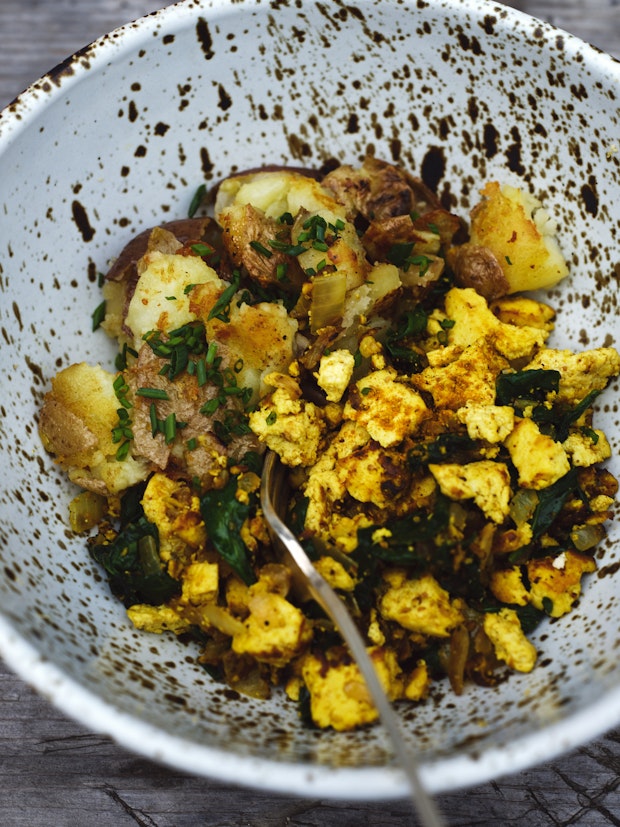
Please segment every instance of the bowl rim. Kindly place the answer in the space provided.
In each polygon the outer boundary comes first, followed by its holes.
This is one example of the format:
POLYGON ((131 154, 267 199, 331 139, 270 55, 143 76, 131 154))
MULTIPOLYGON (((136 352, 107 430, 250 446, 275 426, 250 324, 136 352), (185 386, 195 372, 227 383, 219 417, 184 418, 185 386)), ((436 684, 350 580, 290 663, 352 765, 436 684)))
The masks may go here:
MULTIPOLYGON (((409 787, 398 765, 345 768, 316 764, 283 762, 229 752, 168 733, 117 708, 65 673, 22 637, 0 607, 0 656, 11 670, 66 715, 83 726, 112 738, 116 743, 138 755, 178 770, 228 783, 293 795, 355 800, 391 799, 407 796, 409 787)), ((503 775, 511 774, 552 759, 603 734, 620 721, 620 686, 608 688, 594 705, 549 724, 504 746, 486 748, 480 755, 467 754, 421 762, 421 778, 431 793, 441 793, 484 783, 503 775)), ((200 10, 214 17, 241 12, 249 6, 260 7, 260 0, 246 0, 237 6, 226 0, 181 0, 121 26, 91 42, 46 73, 20 93, 0 113, 0 157, 49 103, 118 56, 135 51, 139 45, 149 41, 162 22, 192 20, 200 10)), ((577 53, 592 70, 620 82, 620 61, 556 26, 495 2, 492 7, 536 30, 539 40, 563 36, 566 59, 577 53)), ((443 0, 443 8, 476 10, 492 8, 483 0, 443 0)))

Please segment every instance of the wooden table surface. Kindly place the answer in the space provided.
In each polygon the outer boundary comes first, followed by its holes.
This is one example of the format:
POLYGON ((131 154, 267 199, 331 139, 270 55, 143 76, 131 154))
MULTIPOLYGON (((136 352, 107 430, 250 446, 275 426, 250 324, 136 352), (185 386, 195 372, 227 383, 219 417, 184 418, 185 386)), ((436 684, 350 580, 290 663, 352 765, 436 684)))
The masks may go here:
MULTIPOLYGON (((91 733, 58 712, 0 664, 0 827, 198 827, 362 827, 368 825, 387 827, 415 822, 408 802, 368 803, 300 799, 238 788, 172 771, 130 754, 105 737, 91 733)), ((552 763, 471 789, 441 796, 438 800, 447 822, 454 827, 492 827, 504 825, 601 827, 620 824, 620 729, 552 763)), ((79 48, 113 28, 166 5, 159 0, 0 0, 0 108, 9 102, 32 81, 79 48)), ((620 58, 620 0, 518 0, 534 16, 545 19, 620 58)))

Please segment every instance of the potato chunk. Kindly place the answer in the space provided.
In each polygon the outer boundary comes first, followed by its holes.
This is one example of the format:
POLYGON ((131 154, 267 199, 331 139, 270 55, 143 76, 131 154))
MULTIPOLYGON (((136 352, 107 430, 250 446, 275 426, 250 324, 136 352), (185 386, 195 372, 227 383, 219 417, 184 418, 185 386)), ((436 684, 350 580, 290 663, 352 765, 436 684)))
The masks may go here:
POLYGON ((568 274, 568 268, 555 237, 555 224, 536 198, 511 186, 492 182, 486 185, 482 192, 484 200, 472 210, 470 234, 471 243, 491 249, 502 269, 509 286, 506 292, 513 293, 552 287, 568 274))

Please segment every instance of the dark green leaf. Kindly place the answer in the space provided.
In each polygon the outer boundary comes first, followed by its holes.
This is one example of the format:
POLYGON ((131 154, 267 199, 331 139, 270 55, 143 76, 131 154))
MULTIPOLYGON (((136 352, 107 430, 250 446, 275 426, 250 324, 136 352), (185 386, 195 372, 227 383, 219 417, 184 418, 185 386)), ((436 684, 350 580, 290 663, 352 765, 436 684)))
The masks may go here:
POLYGON ((534 369, 529 369, 510 374, 500 374, 496 383, 496 405, 511 405, 516 399, 529 399, 539 401, 544 401, 549 393, 558 390, 559 385, 560 373, 554 370, 534 369))
POLYGON ((120 521, 120 529, 113 542, 98 542, 96 537, 91 545, 91 555, 106 571, 112 592, 127 606, 137 603, 146 603, 152 605, 161 605, 181 592, 181 583, 170 577, 162 566, 159 556, 159 539, 157 527, 146 519, 140 502, 144 487, 138 486, 126 493, 121 500, 120 521))
POLYGON ((221 557, 232 567, 247 585, 254 583, 257 579, 250 563, 248 550, 241 538, 241 529, 250 512, 251 504, 239 502, 236 498, 237 478, 231 475, 226 485, 221 489, 208 491, 200 500, 200 509, 207 532, 208 537, 221 557))
POLYGON ((539 491, 538 496, 539 501, 534 512, 532 520, 532 533, 535 540, 548 530, 560 512, 564 504, 570 495, 578 489, 577 468, 572 468, 569 472, 552 485, 539 491))

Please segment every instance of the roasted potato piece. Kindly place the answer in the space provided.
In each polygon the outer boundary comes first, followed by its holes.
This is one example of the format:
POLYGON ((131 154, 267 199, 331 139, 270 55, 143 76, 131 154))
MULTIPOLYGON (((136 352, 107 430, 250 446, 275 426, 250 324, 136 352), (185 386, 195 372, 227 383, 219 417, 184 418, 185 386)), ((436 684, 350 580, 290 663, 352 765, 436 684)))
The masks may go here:
POLYGON ((471 216, 470 241, 472 245, 486 248, 492 252, 500 266, 508 283, 508 293, 534 290, 553 286, 568 274, 568 268, 555 236, 556 230, 555 224, 537 199, 523 191, 507 185, 500 186, 499 182, 491 182, 481 191, 484 198, 473 210, 471 216))

